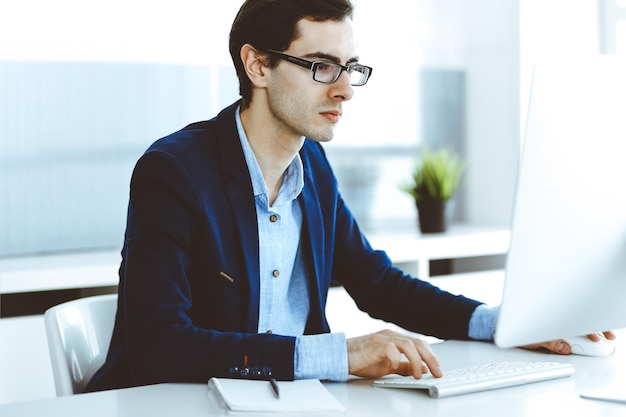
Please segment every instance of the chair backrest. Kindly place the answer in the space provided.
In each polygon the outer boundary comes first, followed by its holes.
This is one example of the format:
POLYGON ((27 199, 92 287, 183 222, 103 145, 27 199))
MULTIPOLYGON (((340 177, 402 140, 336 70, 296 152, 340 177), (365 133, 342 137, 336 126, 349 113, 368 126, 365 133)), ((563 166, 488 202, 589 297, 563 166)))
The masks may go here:
POLYGON ((105 360, 112 335, 117 305, 117 294, 88 297, 74 300, 52 307, 45 312, 44 320, 56 391, 57 396, 71 395, 84 392, 87 384, 96 371, 101 367, 105 360))

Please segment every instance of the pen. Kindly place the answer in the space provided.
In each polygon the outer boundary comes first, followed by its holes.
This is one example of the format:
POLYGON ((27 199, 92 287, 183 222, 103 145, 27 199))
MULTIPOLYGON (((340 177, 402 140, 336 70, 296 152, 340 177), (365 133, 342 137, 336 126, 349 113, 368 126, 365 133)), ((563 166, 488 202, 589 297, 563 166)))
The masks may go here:
POLYGON ((279 388, 277 382, 274 378, 270 378, 269 381, 270 384, 275 397, 278 398, 280 397, 279 388))

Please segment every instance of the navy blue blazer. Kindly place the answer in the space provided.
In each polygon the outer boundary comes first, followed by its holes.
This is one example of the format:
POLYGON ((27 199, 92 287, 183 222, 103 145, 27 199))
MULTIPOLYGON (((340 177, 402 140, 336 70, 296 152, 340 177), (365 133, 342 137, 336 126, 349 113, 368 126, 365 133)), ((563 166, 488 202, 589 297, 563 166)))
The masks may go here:
MULTIPOLYGON (((260 284, 258 233, 252 185, 236 128, 236 102, 212 120, 193 124, 153 143, 137 163, 131 179, 127 224, 120 273, 118 308, 114 330, 106 362, 91 380, 87 390, 91 391, 165 382, 206 382, 212 376, 228 376, 233 366, 241 366, 246 355, 250 366, 270 367, 275 377, 286 380, 293 379, 295 338, 272 334, 257 334, 260 284)), ((310 279, 309 286, 311 310, 305 334, 330 332, 325 313, 327 295, 332 279, 342 284, 360 308, 374 317, 393 322, 409 330, 443 338, 467 339, 469 318, 479 302, 446 293, 395 268, 384 252, 373 250, 340 195, 334 175, 321 145, 307 138, 300 152, 304 167, 304 189, 298 198, 303 210, 302 248, 310 279)))

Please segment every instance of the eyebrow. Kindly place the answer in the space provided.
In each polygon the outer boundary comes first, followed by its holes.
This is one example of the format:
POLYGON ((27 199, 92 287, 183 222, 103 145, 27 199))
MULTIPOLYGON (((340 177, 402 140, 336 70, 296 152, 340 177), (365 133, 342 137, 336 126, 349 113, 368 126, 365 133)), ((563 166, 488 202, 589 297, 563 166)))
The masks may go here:
MULTIPOLYGON (((326 60, 334 63, 341 64, 341 60, 337 57, 332 55, 321 52, 314 52, 316 53, 312 53, 304 55, 303 58, 306 58, 316 60, 326 60)), ((345 63, 348 64, 354 63, 358 62, 358 57, 352 57, 345 63)))

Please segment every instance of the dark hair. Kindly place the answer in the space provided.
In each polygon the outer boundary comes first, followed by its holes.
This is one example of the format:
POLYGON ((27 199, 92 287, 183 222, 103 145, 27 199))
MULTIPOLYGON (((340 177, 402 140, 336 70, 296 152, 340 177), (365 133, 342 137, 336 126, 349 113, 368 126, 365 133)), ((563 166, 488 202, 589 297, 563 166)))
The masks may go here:
MULTIPOLYGON (((293 40, 300 36, 297 32, 297 23, 304 18, 319 22, 328 21, 342 21, 353 16, 353 7, 350 0, 246 0, 240 9, 233 23, 230 34, 229 49, 240 83, 240 94, 243 99, 243 106, 247 105, 251 99, 252 89, 251 83, 244 69, 240 56, 241 47, 246 43, 251 45, 256 49, 261 52, 271 49, 282 51, 287 49, 293 40)), ((277 65, 278 59, 269 56, 267 64, 271 67, 277 65)))

